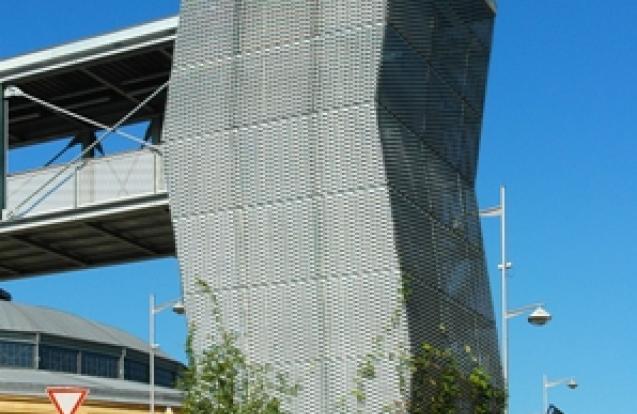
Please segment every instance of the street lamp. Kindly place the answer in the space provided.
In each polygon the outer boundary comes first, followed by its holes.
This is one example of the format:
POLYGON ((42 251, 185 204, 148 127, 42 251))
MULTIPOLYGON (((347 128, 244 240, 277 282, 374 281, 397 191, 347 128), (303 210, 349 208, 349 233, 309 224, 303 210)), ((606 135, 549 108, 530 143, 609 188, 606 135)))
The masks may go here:
POLYGON ((549 381, 545 374, 543 377, 543 413, 547 413, 549 405, 548 404, 548 389, 554 387, 564 384, 566 384, 569 389, 574 390, 579 386, 573 377, 567 378, 562 379, 554 381, 549 381))
POLYGON ((504 386, 504 390, 507 395, 504 412, 506 414, 508 413, 508 394, 509 384, 508 380, 509 368, 509 355, 508 320, 526 313, 532 311, 528 317, 528 322, 535 326, 543 326, 551 320, 551 315, 543 308, 543 304, 534 304, 515 309, 509 310, 508 305, 507 272, 512 266, 511 262, 507 262, 506 241, 506 193, 504 185, 500 186, 500 203, 496 206, 479 211, 480 217, 500 217, 500 243, 501 263, 497 266, 501 273, 501 319, 502 323, 501 334, 501 347, 502 371, 504 386))
POLYGON ((179 315, 183 315, 185 312, 185 308, 182 302, 181 298, 169 301, 159 305, 156 305, 154 294, 150 294, 149 303, 149 343, 150 347, 149 356, 149 396, 150 400, 149 409, 149 414, 155 414, 155 350, 159 347, 155 342, 155 315, 171 307, 173 312, 179 315))
POLYGON ((537 303, 528 305, 518 308, 507 311, 506 318, 509 319, 525 314, 531 311, 528 315, 527 319, 529 323, 535 326, 542 326, 548 323, 552 318, 551 314, 545 310, 542 303, 537 303))

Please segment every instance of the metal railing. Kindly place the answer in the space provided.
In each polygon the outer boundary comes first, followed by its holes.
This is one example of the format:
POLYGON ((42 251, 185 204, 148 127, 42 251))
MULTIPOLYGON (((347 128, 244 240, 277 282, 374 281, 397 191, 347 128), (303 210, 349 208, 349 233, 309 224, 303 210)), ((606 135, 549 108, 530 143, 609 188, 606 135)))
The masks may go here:
POLYGON ((157 152, 147 149, 143 149, 99 158, 76 161, 73 166, 65 165, 53 166, 7 176, 7 211, 11 216, 2 219, 16 219, 113 202, 144 196, 162 193, 166 191, 161 155, 157 152))

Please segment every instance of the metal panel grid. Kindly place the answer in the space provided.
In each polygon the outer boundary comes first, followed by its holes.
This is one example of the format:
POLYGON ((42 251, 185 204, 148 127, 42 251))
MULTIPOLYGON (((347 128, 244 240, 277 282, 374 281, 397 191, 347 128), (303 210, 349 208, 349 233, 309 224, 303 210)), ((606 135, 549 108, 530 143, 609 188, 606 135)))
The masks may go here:
POLYGON ((455 350, 462 359, 465 345, 471 347, 498 381, 499 373, 492 305, 485 271, 474 189, 480 126, 493 15, 483 0, 455 0, 445 3, 429 0, 344 0, 272 2, 183 0, 165 131, 167 178, 189 319, 199 327, 196 346, 203 347, 214 333, 206 299, 196 292, 195 280, 202 277, 218 292, 226 325, 241 334, 241 345, 251 359, 272 364, 302 384, 302 392, 291 408, 293 412, 332 413, 340 410, 376 413, 400 396, 396 362, 381 361, 376 368, 378 375, 366 385, 367 402, 362 407, 351 394, 359 362, 373 349, 375 338, 384 335, 385 350, 414 349, 424 341, 455 350), (392 313, 403 306, 398 290, 408 278, 413 291, 393 329, 387 329, 392 313))

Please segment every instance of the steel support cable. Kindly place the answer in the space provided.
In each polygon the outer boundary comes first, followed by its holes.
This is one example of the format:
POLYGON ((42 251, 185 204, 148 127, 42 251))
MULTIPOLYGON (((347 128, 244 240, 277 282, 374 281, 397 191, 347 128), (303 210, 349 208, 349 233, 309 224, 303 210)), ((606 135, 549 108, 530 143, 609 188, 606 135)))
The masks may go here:
MULTIPOLYGON (((68 150, 72 147, 76 145, 81 144, 76 138, 72 138, 66 146, 53 157, 48 161, 44 164, 44 167, 47 167, 51 165, 56 161, 68 150)), ((99 144, 97 147, 97 151, 99 151, 104 157, 105 153, 105 152, 102 147, 99 144)))
POLYGON ((82 121, 98 128, 103 129, 109 132, 113 132, 119 135, 144 146, 147 146, 156 149, 156 146, 148 143, 141 139, 123 131, 116 130, 116 127, 110 127, 106 125, 81 115, 68 110, 24 92, 18 87, 14 86, 7 88, 11 96, 16 96, 23 97, 31 101, 41 105, 47 108, 78 120, 82 121))
MULTIPOLYGON (((80 154, 66 165, 60 171, 45 182, 32 193, 9 212, 6 218, 11 219, 15 216, 16 212, 35 197, 36 195, 47 187, 84 157, 90 151, 103 141, 109 135, 114 132, 127 121, 144 106, 153 99, 168 86, 170 81, 167 81, 159 87, 151 94, 141 102, 116 123, 113 127, 105 127, 105 132, 90 145, 83 150, 80 154)), ((23 92, 17 87, 11 87, 6 90, 10 90, 10 96, 25 96, 23 92)), ((160 152, 156 145, 149 144, 148 146, 160 152)), ((78 171, 80 167, 76 167, 78 171)))
POLYGON ((44 164, 44 167, 47 167, 53 164, 58 159, 68 150, 73 146, 77 144, 72 140, 67 144, 67 145, 52 158, 44 164))

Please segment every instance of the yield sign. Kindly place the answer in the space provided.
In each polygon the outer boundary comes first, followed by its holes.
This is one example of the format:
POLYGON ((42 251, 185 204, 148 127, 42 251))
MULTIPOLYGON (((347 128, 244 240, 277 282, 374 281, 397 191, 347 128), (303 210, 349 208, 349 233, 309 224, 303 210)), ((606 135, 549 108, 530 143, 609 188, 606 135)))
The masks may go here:
POLYGON ((73 387, 50 387, 46 389, 49 398, 56 408, 59 414, 75 414, 78 409, 82 404, 88 394, 88 389, 73 387))

